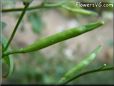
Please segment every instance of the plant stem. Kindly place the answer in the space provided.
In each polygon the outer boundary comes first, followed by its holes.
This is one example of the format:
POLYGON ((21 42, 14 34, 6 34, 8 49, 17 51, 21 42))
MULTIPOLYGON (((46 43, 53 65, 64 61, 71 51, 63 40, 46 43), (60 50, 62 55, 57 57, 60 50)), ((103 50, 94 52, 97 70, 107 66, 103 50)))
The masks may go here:
POLYGON ((70 79, 62 83, 63 84, 67 84, 72 81, 82 76, 94 73, 103 71, 107 71, 114 70, 114 67, 109 67, 107 68, 102 68, 104 69, 100 68, 96 69, 84 72, 78 75, 77 75, 70 79))
POLYGON ((8 52, 4 54, 3 54, 2 58, 4 58, 4 57, 9 55, 12 54, 24 53, 25 52, 15 51, 11 51, 13 52, 8 52))
MULTIPOLYGON (((50 5, 52 4, 48 4, 42 3, 41 5, 37 6, 30 7, 25 10, 33 10, 43 8, 49 8, 54 7, 58 7, 63 3, 54 4, 50 5)), ((14 8, 16 9, 11 8, 9 9, 2 9, 1 11, 5 13, 6 12, 11 12, 22 11, 24 9, 22 8, 14 8)))
MULTIPOLYGON (((22 11, 24 9, 22 8, 14 8, 16 9, 11 8, 9 9, 2 9, 2 12, 11 12, 22 11)), ((27 9, 27 10, 31 10, 41 8, 40 6, 36 6, 28 8, 27 9)))
POLYGON ((19 25, 20 24, 23 17, 25 13, 27 8, 29 5, 28 3, 26 6, 25 4, 24 10, 23 8, 22 14, 21 14, 19 19, 14 29, 8 42, 6 45, 6 48, 5 46, 4 51, 6 51, 9 46, 9 45, 11 42, 16 32, 19 25))

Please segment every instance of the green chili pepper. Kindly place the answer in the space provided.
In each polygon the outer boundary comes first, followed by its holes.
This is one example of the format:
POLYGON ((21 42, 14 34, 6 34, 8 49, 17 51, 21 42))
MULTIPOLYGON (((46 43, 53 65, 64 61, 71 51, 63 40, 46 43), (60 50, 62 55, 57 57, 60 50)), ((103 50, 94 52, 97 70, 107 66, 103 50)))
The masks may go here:
POLYGON ((68 39, 72 38, 87 32, 95 29, 96 28, 97 28, 105 23, 102 21, 98 21, 93 23, 88 24, 75 28, 73 28, 68 30, 62 31, 64 32, 57 33, 51 36, 49 36, 45 38, 43 38, 26 47, 24 48, 22 48, 17 51, 7 53, 8 56, 8 54, 19 53, 25 53, 34 51, 39 50, 41 49, 49 46, 57 43, 65 40, 68 39))

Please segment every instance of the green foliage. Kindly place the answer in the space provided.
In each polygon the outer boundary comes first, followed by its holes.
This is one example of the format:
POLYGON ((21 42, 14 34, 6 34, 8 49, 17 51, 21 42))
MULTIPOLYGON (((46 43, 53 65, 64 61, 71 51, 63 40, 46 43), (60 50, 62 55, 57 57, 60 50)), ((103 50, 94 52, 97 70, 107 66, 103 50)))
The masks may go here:
MULTIPOLYGON (((24 8, 8 9, 3 9, 2 12, 23 11, 19 18, 17 23, 8 41, 4 36, 1 39, 0 37, 0 41, 2 45, 2 63, 8 65, 8 71, 5 77, 10 77, 13 72, 14 68, 14 63, 13 58, 11 55, 11 54, 22 53, 28 53, 42 49, 57 43, 60 42, 73 38, 90 31, 96 29, 105 23, 102 21, 98 21, 91 23, 86 24, 79 27, 75 27, 53 35, 51 36, 46 37, 36 41, 32 44, 27 46, 27 47, 16 50, 13 50, 10 46, 10 44, 13 38, 14 37, 18 27, 22 21, 24 15, 27 10, 39 9, 46 8, 54 8, 54 7, 58 8, 62 8, 69 11, 69 12, 82 14, 87 15, 92 15, 96 16, 97 14, 97 13, 92 11, 86 10, 80 7, 76 6, 74 0, 67 0, 59 1, 61 0, 56 1, 53 3, 48 2, 48 0, 43 2, 41 5, 37 6, 29 7, 29 4, 33 1, 31 0, 22 0, 25 6, 24 8)), ((55 82, 59 81, 57 79, 61 77, 61 75, 65 72, 63 68, 66 67, 66 65, 63 65, 62 68, 59 62, 59 64, 55 64, 53 60, 48 62, 49 63, 44 62, 44 60, 42 55, 37 53, 37 55, 35 56, 31 54, 33 56, 30 56, 31 58, 29 62, 30 63, 29 65, 24 63, 23 67, 22 67, 24 70, 20 72, 23 72, 23 76, 28 78, 28 82, 35 79, 34 78, 40 82, 44 81, 44 82, 48 83, 49 82, 55 82), (37 57, 36 58, 37 64, 38 67, 36 69, 32 67, 31 63, 33 59, 33 57, 37 57), (56 77, 54 80, 51 75, 50 77, 48 74, 52 74, 52 71, 54 71, 56 77), (39 66, 44 67, 45 70, 43 71, 39 68, 41 67, 39 66), (52 65, 56 65, 53 69, 52 65), (48 73, 48 70, 52 70, 50 71, 48 73), (41 58, 43 59, 40 59, 41 58)), ((93 50, 90 54, 85 57, 83 61, 82 61, 77 65, 70 69, 69 70, 60 80, 60 83, 63 83, 71 79, 75 76, 74 75, 80 76, 79 73, 94 60, 98 52, 100 51, 101 47, 102 46, 98 46, 95 50, 93 50)), ((32 30, 36 33, 40 33, 42 29, 43 24, 41 18, 40 20, 40 16, 38 16, 36 12, 34 12, 28 15, 28 19, 32 26, 32 30)), ((4 28, 6 25, 4 22, 0 21, 0 26, 2 26, 2 28, 0 28, 0 30, 4 28)), ((110 70, 110 68, 106 69, 102 68, 99 70, 96 71, 99 71, 110 70)), ((23 78, 17 74, 20 74, 19 72, 17 73, 15 79, 17 76, 22 78, 19 79, 21 79, 23 78)), ((87 72, 81 75, 92 73, 91 72, 91 71, 87 72)), ((96 70, 92 70, 92 72, 95 72, 96 70)), ((67 65, 68 68, 70 65, 67 65)), ((113 70, 114 70, 114 69, 112 66, 113 70)), ((112 45, 111 43, 110 45, 112 45)), ((77 78, 76 76, 75 78, 77 78)), ((23 80, 19 80, 21 81, 23 80)))

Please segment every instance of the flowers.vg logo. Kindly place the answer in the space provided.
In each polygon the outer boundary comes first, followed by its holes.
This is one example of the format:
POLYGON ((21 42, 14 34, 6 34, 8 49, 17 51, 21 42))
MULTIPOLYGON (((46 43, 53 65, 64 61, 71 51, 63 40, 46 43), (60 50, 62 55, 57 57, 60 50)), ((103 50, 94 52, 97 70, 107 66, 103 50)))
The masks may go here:
POLYGON ((107 7, 113 7, 114 4, 112 3, 100 2, 89 3, 85 3, 77 2, 76 0, 76 6, 83 7, 104 7, 102 8, 107 7))

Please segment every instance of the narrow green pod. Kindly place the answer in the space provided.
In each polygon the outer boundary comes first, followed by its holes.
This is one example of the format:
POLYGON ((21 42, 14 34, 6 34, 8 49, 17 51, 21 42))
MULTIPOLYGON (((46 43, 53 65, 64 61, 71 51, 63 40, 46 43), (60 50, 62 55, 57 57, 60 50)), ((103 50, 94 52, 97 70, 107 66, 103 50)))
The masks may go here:
POLYGON ((97 54, 101 49, 102 47, 100 45, 96 47, 97 48, 93 50, 89 55, 85 56, 83 60, 78 64, 68 71, 63 77, 63 78, 60 79, 59 83, 63 83, 68 80, 72 78, 73 76, 74 78, 74 75, 78 74, 78 73, 92 62, 95 58, 97 54))
POLYGON ((66 5, 62 5, 62 7, 72 12, 75 12, 87 15, 97 15, 95 16, 99 15, 95 12, 87 10, 85 10, 81 8, 72 8, 66 5))
POLYGON ((79 26, 81 27, 74 28, 67 30, 66 30, 62 32, 57 33, 51 36, 46 37, 39 40, 28 46, 24 48, 22 48, 18 50, 13 52, 13 51, 6 54, 9 55, 7 54, 21 53, 25 53, 34 51, 39 50, 41 49, 49 46, 57 43, 63 41, 77 36, 87 32, 95 29, 99 27, 105 23, 102 21, 96 21, 98 22, 90 23, 85 25, 79 26))
POLYGON ((24 52, 30 52, 38 50, 49 46, 59 42, 63 41, 67 39, 72 38, 79 35, 92 30, 102 25, 104 23, 101 21, 97 21, 99 22, 92 23, 85 25, 81 26, 77 28, 70 29, 56 34, 45 38, 43 38, 37 41, 31 45, 27 46, 29 47, 23 48, 19 51, 24 52))

